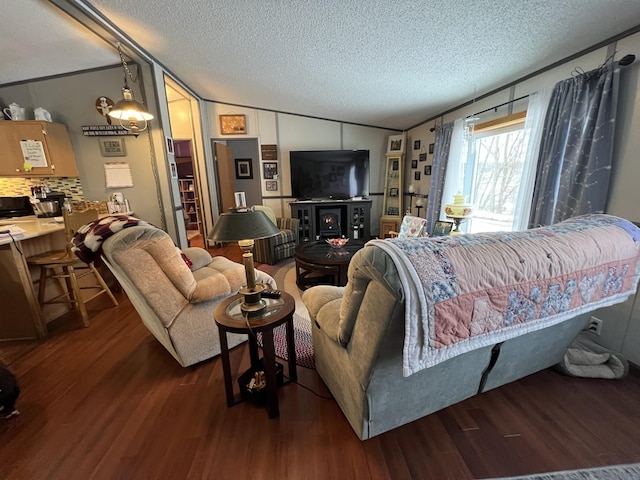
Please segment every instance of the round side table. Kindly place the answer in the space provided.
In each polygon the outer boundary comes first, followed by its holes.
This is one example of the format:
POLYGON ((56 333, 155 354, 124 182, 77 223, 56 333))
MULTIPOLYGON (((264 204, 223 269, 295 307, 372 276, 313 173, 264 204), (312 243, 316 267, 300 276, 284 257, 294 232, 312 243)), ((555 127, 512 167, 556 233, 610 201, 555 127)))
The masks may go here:
POLYGON ((292 296, 282 291, 280 299, 264 298, 268 306, 258 314, 248 315, 239 308, 245 297, 239 294, 232 296, 218 304, 214 312, 215 321, 219 331, 222 363, 224 376, 227 405, 229 407, 239 403, 242 399, 235 400, 227 339, 227 332, 248 335, 251 364, 252 369, 265 371, 267 400, 266 406, 269 418, 273 418, 279 416, 276 364, 273 336, 273 328, 286 323, 286 332, 288 356, 288 371, 290 380, 297 380, 296 359, 293 323, 293 315, 295 308, 295 302, 292 296), (256 336, 258 332, 262 333, 264 359, 261 366, 256 336))

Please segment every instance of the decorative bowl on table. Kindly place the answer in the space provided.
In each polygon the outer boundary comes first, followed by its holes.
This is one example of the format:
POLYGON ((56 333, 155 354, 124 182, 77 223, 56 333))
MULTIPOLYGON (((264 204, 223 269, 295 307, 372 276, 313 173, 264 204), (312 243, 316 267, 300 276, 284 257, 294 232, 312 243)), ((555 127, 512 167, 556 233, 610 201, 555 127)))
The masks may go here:
POLYGON ((335 248, 340 248, 344 246, 349 240, 349 238, 329 238, 331 239, 326 239, 326 242, 330 245, 335 248))

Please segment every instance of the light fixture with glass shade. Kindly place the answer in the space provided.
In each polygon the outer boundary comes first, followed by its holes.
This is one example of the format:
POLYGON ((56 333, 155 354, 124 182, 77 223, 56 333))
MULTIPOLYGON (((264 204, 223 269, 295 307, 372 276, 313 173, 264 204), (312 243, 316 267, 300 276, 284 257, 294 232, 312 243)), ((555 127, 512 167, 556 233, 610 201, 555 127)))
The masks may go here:
POLYGON ((460 234, 460 224, 469 218, 473 215, 473 206, 465 201, 466 199, 465 195, 459 192, 454 195, 454 202, 445 205, 444 208, 446 216, 454 221, 455 228, 450 233, 450 235, 460 234))
POLYGON ((108 114, 112 118, 118 120, 120 125, 125 129, 129 131, 135 136, 147 129, 148 125, 148 121, 154 119, 153 115, 146 111, 142 104, 134 99, 133 92, 128 83, 128 79, 134 82, 136 81, 130 71, 121 49, 121 45, 119 42, 117 46, 124 72, 124 86, 122 87, 123 99, 117 102, 111 109, 108 114), (142 128, 138 123, 143 123, 142 128))
POLYGON ((256 283, 252 251, 255 239, 265 238, 281 233, 276 225, 261 211, 257 211, 250 207, 241 207, 232 208, 228 213, 221 214, 208 236, 209 239, 215 242, 237 242, 243 253, 243 260, 247 283, 239 292, 244 296, 244 302, 241 306, 241 310, 249 315, 259 313, 266 308, 266 303, 261 297, 261 292, 265 289, 264 285, 256 283))

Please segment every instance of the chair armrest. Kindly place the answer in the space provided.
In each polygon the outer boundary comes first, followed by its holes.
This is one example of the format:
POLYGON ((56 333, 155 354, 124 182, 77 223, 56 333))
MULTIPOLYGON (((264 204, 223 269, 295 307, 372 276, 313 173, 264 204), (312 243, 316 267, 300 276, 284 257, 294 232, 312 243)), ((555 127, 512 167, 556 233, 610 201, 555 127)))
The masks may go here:
POLYGON ((192 261, 191 271, 195 271, 201 268, 210 264, 212 260, 212 256, 204 249, 197 247, 191 247, 185 248, 182 252, 192 261))
POLYGON ((324 285, 319 285, 306 290, 302 295, 303 302, 307 308, 312 319, 316 320, 319 310, 326 304, 337 299, 342 299, 344 291, 344 287, 340 287, 324 285))

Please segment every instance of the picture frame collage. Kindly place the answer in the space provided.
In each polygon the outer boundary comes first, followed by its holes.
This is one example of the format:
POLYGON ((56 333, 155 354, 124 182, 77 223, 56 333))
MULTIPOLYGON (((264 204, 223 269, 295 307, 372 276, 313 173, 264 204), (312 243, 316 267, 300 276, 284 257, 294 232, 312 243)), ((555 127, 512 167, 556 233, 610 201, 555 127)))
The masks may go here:
POLYGON ((276 192, 279 190, 278 183, 278 178, 279 180, 277 145, 261 145, 262 167, 262 175, 265 182, 265 191, 270 192, 276 192))
POLYGON ((433 156, 434 152, 435 144, 433 143, 428 144, 428 147, 419 140, 413 140, 413 150, 418 152, 418 159, 411 159, 411 167, 413 171, 415 169, 413 177, 415 181, 421 181, 422 175, 427 176, 432 175, 432 164, 424 165, 420 171, 419 168, 419 163, 426 162, 429 155, 433 156))

